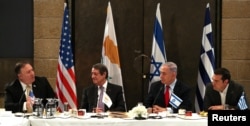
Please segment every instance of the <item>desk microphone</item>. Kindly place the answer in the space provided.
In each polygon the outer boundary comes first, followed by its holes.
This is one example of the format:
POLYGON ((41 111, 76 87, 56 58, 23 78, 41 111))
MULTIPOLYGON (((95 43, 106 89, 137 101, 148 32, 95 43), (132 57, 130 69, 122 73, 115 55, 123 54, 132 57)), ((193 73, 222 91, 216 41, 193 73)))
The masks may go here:
POLYGON ((26 90, 27 89, 25 89, 22 94, 20 98, 18 103, 19 109, 18 111, 22 112, 24 111, 21 111, 21 107, 20 106, 22 105, 20 105, 23 98, 25 94, 26 90))
POLYGON ((153 102, 152 106, 153 106, 158 98, 160 93, 162 90, 164 86, 161 86, 161 87, 156 96, 153 102))

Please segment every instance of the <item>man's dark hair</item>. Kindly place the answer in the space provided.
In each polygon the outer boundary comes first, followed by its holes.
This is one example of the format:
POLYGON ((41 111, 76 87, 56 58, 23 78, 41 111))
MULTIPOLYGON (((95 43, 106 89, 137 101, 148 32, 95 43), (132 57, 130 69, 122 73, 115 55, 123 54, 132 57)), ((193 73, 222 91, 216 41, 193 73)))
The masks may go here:
POLYGON ((14 72, 15 70, 16 75, 20 73, 21 68, 22 68, 27 64, 31 64, 27 61, 19 61, 21 62, 17 62, 15 65, 15 67, 14 72))
POLYGON ((104 64, 98 63, 94 65, 93 66, 92 68, 99 70, 100 74, 103 75, 106 71, 106 80, 108 77, 108 69, 107 68, 104 64))
POLYGON ((225 68, 219 68, 215 70, 214 73, 214 74, 218 75, 222 75, 222 79, 224 82, 227 78, 230 82, 231 78, 231 76, 229 70, 225 68))

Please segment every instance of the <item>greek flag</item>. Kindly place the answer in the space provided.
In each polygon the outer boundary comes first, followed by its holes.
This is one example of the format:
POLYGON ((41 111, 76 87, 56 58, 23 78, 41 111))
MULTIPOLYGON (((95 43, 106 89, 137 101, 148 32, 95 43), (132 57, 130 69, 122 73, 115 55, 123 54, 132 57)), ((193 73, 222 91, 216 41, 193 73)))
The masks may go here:
POLYGON ((244 94, 244 92, 243 92, 241 97, 240 98, 238 102, 238 107, 241 109, 239 110, 244 110, 248 108, 248 106, 247 106, 244 94))
POLYGON ((160 70, 159 70, 161 65, 166 62, 166 55, 163 33, 161 18, 160 7, 160 3, 158 3, 156 13, 156 17, 154 25, 153 41, 152 46, 151 60, 150 71, 150 79, 148 91, 150 90, 151 83, 155 82, 156 81, 160 80, 160 70))
POLYGON ((181 104, 183 100, 173 93, 171 93, 170 104, 173 106, 171 107, 178 108, 180 104, 181 104))
POLYGON ((214 46, 212 34, 212 26, 210 18, 210 9, 209 2, 206 7, 205 17, 205 21, 203 31, 201 47, 200 55, 199 68, 197 80, 196 94, 195 101, 195 108, 196 112, 202 111, 203 109, 203 104, 205 92, 206 84, 211 83, 212 81, 212 75, 214 74, 215 62, 214 46))

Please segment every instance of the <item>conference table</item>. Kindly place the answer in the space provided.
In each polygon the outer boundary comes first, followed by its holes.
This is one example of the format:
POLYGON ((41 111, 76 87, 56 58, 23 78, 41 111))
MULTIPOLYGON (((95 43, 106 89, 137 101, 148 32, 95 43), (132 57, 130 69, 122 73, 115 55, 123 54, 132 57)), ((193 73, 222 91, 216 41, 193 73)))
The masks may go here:
POLYGON ((85 126, 83 125, 90 126, 98 126, 102 125, 109 126, 208 126, 207 117, 200 117, 196 115, 198 114, 193 113, 193 116, 187 118, 176 115, 169 117, 164 117, 160 119, 154 119, 136 120, 132 118, 113 118, 109 117, 99 118, 95 118, 89 117, 94 114, 92 113, 88 113, 84 116, 58 116, 51 118, 40 118, 35 116, 23 117, 8 116, 4 117, 0 117, 0 126, 85 126))
POLYGON ((194 112, 193 116, 188 118, 180 117, 178 115, 169 117, 165 117, 160 119, 151 119, 141 120, 137 120, 130 118, 112 118, 108 117, 100 118, 91 118, 90 116, 78 117, 58 117, 49 119, 43 118, 34 117, 34 116, 29 117, 29 122, 31 126, 81 126, 85 125, 92 126, 98 126, 102 125, 109 126, 155 126, 207 126, 207 117, 200 118, 195 118, 199 117, 194 112))

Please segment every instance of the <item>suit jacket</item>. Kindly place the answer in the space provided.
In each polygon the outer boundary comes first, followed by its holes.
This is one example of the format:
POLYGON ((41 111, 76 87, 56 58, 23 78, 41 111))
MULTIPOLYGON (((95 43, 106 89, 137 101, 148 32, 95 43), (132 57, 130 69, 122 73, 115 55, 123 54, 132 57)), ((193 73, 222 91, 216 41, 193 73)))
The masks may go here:
MULTIPOLYGON (((23 91, 23 89, 19 80, 17 79, 12 82, 6 85, 5 92, 5 108, 6 110, 10 110, 14 113, 15 112, 22 112, 23 104, 26 100, 25 91, 23 91)), ((32 90, 36 98, 41 98, 45 100, 46 98, 55 98, 55 93, 50 85, 48 81, 45 77, 37 77, 36 75, 35 80, 32 84, 32 90)), ((43 101, 45 102, 47 101, 43 101)))
MULTIPOLYGON (((147 108, 150 107, 154 106, 152 105, 157 105, 162 107, 166 107, 165 100, 164 89, 165 91, 164 87, 165 85, 160 82, 162 81, 158 81, 151 84, 150 92, 146 98, 144 103, 147 108)), ((174 113, 177 113, 179 108, 185 109, 188 110, 192 110, 191 95, 190 97, 191 90, 187 85, 182 82, 178 80, 177 81, 173 90, 173 93, 183 100, 183 101, 178 108, 174 108, 169 104, 167 107, 172 107, 174 113)))
MULTIPOLYGON (((230 81, 226 96, 225 103, 229 105, 229 107, 236 109, 240 109, 237 106, 239 100, 244 90, 242 86, 238 84, 233 81, 230 81)), ((214 90, 212 84, 208 84, 206 87, 205 95, 204 100, 204 110, 207 111, 210 106, 217 105, 221 105, 221 99, 220 95, 218 91, 214 90)), ((246 96, 245 98, 245 99, 247 103, 246 96)))
MULTIPOLYGON (((124 101, 122 87, 120 86, 109 83, 108 82, 106 92, 108 96, 109 96, 112 101, 112 104, 110 108, 108 108, 105 104, 105 111, 122 111, 120 112, 125 111, 125 103, 124 101)), ((86 109, 87 112, 92 112, 93 108, 95 108, 97 106, 98 96, 98 86, 94 84, 92 84, 92 85, 83 90, 81 103, 80 108, 85 109, 86 109)))

